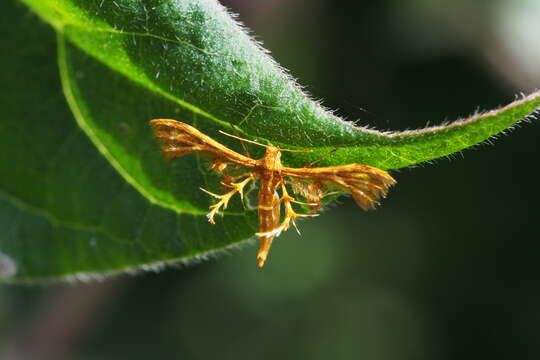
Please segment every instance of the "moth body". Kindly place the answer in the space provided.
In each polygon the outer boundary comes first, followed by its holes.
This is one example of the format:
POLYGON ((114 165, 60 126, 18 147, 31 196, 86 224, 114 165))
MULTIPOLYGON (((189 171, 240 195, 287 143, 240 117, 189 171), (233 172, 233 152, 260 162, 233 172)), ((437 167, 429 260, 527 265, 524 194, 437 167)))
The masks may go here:
POLYGON ((194 152, 202 152, 210 155, 215 159, 210 168, 223 176, 222 185, 229 191, 221 195, 200 188, 219 201, 211 206, 207 216, 210 223, 214 224, 214 216, 221 210, 226 208, 231 198, 238 193, 242 199, 244 188, 251 182, 259 181, 258 206, 259 231, 256 235, 261 239, 257 256, 258 267, 264 267, 273 239, 289 228, 291 224, 298 230, 295 223, 296 218, 318 216, 318 214, 306 214, 298 213, 292 208, 293 203, 304 205, 314 212, 320 208, 323 197, 330 194, 349 192, 360 207, 365 210, 372 208, 378 204, 378 199, 385 197, 390 186, 394 185, 395 181, 387 172, 368 165, 357 164, 312 168, 308 166, 303 168, 284 167, 281 161, 281 151, 299 151, 297 150, 287 150, 271 145, 265 145, 229 134, 224 134, 246 142, 257 144, 266 148, 265 155, 260 159, 254 159, 231 150, 188 124, 169 119, 156 119, 150 121, 157 139, 161 140, 163 153, 166 158, 173 159, 194 152), (247 171, 238 175, 226 172, 229 165, 245 168, 247 171), (290 186, 295 194, 301 196, 306 202, 299 201, 288 193, 287 186, 290 186), (284 210, 283 220, 281 214, 282 205, 284 210))

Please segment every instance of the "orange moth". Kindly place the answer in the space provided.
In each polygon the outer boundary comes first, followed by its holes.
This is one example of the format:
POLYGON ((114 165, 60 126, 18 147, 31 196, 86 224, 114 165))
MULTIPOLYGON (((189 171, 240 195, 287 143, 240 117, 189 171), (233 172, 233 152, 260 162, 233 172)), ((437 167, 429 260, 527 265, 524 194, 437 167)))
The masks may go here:
POLYGON ((214 158, 210 168, 223 176, 222 185, 231 190, 220 195, 201 188, 205 192, 219 201, 210 207, 210 211, 207 216, 210 223, 214 224, 214 217, 219 210, 226 209, 231 198, 238 193, 243 199, 244 190, 249 183, 259 181, 258 205, 259 231, 256 235, 261 239, 257 255, 258 267, 264 267, 273 239, 289 228, 291 224, 297 229, 295 219, 302 217, 311 217, 319 215, 312 213, 306 214, 298 213, 293 209, 292 204, 308 205, 311 211, 317 211, 321 205, 322 198, 330 193, 349 192, 362 209, 367 210, 377 205, 379 199, 385 197, 390 186, 397 183, 387 172, 371 166, 356 163, 338 166, 293 168, 284 166, 281 162, 281 151, 294 151, 282 149, 276 146, 263 144, 224 133, 229 136, 265 147, 265 155, 258 160, 238 153, 221 144, 190 125, 172 119, 156 119, 149 121, 157 139, 161 141, 163 154, 168 160, 181 157, 192 152, 203 152, 214 158), (228 167, 239 167, 246 170, 242 173, 229 173, 228 167), (295 195, 303 198, 304 202, 299 201, 289 194, 288 186, 295 195), (282 204, 285 212, 282 220, 281 213, 282 204))

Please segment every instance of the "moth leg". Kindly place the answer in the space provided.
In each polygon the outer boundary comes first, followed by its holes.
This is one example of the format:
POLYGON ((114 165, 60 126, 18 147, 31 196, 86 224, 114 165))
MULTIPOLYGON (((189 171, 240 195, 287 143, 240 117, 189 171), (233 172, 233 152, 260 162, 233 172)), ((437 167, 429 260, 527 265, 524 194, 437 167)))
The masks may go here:
POLYGON ((258 237, 267 236, 279 236, 281 232, 285 231, 289 228, 292 223, 298 233, 300 233, 294 219, 301 217, 315 217, 320 214, 303 214, 295 212, 292 207, 291 203, 298 203, 300 204, 311 205, 309 204, 298 201, 289 195, 284 181, 282 181, 281 186, 282 196, 280 200, 284 205, 285 210, 285 214, 283 222, 277 227, 269 232, 257 233, 258 237))
POLYGON ((242 181, 237 183, 231 183, 227 185, 233 189, 226 193, 221 195, 215 194, 205 189, 199 188, 206 193, 220 200, 219 202, 209 207, 211 211, 207 215, 208 220, 211 224, 215 224, 214 217, 215 215, 221 208, 226 209, 229 201, 236 192, 240 194, 241 199, 243 199, 243 190, 246 185, 251 181, 255 179, 253 173, 249 173, 248 177, 242 181))
POLYGON ((247 172, 249 173, 245 173, 238 175, 232 176, 234 175, 224 175, 222 180, 221 183, 225 188, 234 188, 233 182, 239 179, 244 178, 247 176, 254 176, 252 175, 253 173, 251 172, 247 172))
MULTIPOLYGON (((246 173, 234 176, 230 175, 224 175, 221 181, 220 180, 221 188, 225 191, 229 191, 229 189, 234 189, 236 185, 233 185, 233 183, 238 181, 238 179, 243 179, 247 176, 253 176, 253 173, 248 172, 250 173, 246 173)), ((240 193, 240 197, 242 201, 242 205, 246 208, 246 202, 244 202, 244 196, 252 190, 254 188, 247 186, 247 183, 246 185, 240 193)))

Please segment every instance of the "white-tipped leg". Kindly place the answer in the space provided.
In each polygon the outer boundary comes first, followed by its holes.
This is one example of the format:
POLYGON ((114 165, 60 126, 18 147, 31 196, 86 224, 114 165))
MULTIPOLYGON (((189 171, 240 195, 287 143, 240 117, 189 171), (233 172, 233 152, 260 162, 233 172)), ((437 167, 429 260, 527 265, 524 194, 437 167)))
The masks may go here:
POLYGON ((268 236, 275 237, 280 235, 284 231, 288 230, 291 224, 295 227, 298 233, 300 233, 294 219, 301 217, 315 217, 320 214, 303 214, 295 212, 291 204, 292 202, 302 204, 309 205, 311 204, 304 203, 297 201, 289 195, 284 182, 281 183, 282 196, 280 200, 284 203, 285 211, 285 216, 283 222, 279 226, 274 229, 270 231, 256 234, 257 236, 262 237, 268 236))
POLYGON ((215 214, 222 208, 226 210, 228 203, 234 194, 239 193, 243 200, 243 190, 246 185, 255 178, 251 172, 247 178, 242 181, 238 183, 232 183, 227 185, 232 188, 232 190, 222 195, 215 194, 205 189, 199 188, 206 193, 220 200, 219 202, 209 207, 210 211, 207 215, 208 220, 211 224, 215 224, 214 218, 215 214))

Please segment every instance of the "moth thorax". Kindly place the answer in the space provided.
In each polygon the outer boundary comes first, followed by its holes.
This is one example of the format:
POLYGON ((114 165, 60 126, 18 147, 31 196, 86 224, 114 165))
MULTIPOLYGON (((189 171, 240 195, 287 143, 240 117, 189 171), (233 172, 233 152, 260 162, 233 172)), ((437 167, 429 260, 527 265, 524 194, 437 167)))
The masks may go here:
POLYGON ((265 170, 280 171, 282 170, 281 156, 281 152, 280 149, 274 146, 267 146, 266 149, 265 155, 263 159, 264 165, 265 170))

